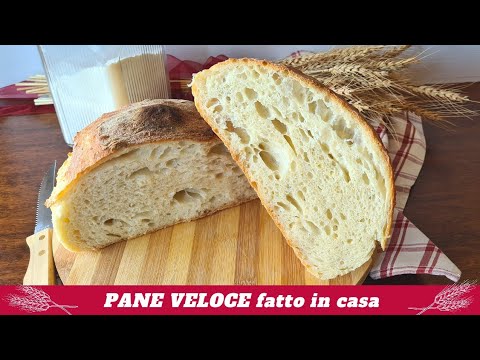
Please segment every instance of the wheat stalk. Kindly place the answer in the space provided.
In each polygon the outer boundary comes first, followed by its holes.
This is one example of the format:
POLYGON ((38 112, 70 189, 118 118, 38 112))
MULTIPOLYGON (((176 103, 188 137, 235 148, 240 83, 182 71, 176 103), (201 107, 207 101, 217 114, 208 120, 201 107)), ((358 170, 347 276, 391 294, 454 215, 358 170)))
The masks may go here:
POLYGON ((416 63, 418 63, 419 60, 415 57, 411 57, 403 59, 397 60, 388 59, 376 62, 372 62, 371 66, 379 69, 383 71, 387 71, 389 72, 393 71, 397 71, 404 68, 409 65, 416 63))
POLYGON ((473 297, 469 297, 465 298, 464 296, 472 290, 474 289, 476 281, 470 281, 466 280, 460 284, 453 284, 446 287, 439 293, 435 297, 434 301, 426 307, 422 308, 416 308, 410 307, 407 309, 418 310, 422 310, 416 315, 420 315, 431 309, 436 309, 440 311, 445 311, 452 312, 456 311, 460 309, 467 308, 473 301, 473 297))
POLYGON ((401 54, 405 51, 411 47, 411 45, 399 45, 401 46, 394 47, 384 52, 384 56, 389 57, 395 57, 401 54))
POLYGON ((22 296, 10 294, 7 298, 10 306, 16 307, 28 312, 42 312, 46 311, 51 308, 58 308, 70 315, 72 314, 66 308, 75 308, 78 306, 66 305, 60 305, 53 301, 47 293, 40 289, 35 288, 30 286, 22 286, 17 288, 27 296, 22 296))
POLYGON ((414 54, 410 51, 405 55, 411 45, 399 45, 395 46, 381 45, 373 46, 358 46, 332 49, 326 52, 310 54, 301 54, 300 56, 283 59, 280 63, 294 67, 306 74, 313 77, 333 91, 345 98, 345 100, 355 107, 372 123, 379 121, 388 127, 393 128, 385 121, 392 115, 406 111, 410 111, 424 118, 443 124, 448 124, 448 117, 463 116, 472 117, 479 113, 465 106, 473 102, 457 88, 446 88, 436 85, 417 85, 412 83, 408 75, 408 69, 410 65, 417 63, 421 60, 420 53, 414 54))
POLYGON ((461 103, 466 102, 469 100, 467 96, 459 94, 457 92, 444 89, 440 89, 433 86, 416 86, 406 85, 405 87, 409 90, 415 93, 429 97, 434 98, 438 98, 444 100, 448 100, 453 102, 457 102, 461 103))

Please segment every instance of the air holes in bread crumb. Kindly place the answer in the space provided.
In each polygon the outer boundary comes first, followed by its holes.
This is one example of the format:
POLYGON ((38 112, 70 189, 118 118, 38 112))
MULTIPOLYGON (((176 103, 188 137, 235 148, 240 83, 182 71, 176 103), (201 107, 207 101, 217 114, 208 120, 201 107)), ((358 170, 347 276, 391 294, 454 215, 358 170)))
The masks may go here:
POLYGON ((330 150, 328 145, 325 143, 320 143, 321 148, 323 152, 328 153, 329 153, 330 150))
POLYGON ((298 211, 298 212, 302 213, 303 211, 301 207, 297 201, 289 194, 286 197, 287 201, 291 203, 298 211))
POLYGON ((329 122, 331 121, 333 117, 333 113, 329 110, 327 110, 322 117, 322 120, 325 122, 329 122))
POLYGON ((305 201, 305 197, 303 192, 300 190, 296 192, 298 193, 297 194, 299 198, 303 201, 305 201))
POLYGON ((264 106, 261 102, 257 101, 255 103, 255 108, 257 112, 260 117, 266 119, 269 117, 270 113, 268 108, 264 106))
POLYGON ((284 150, 276 147, 266 142, 264 143, 262 142, 258 144, 259 154, 261 159, 268 168, 276 173, 276 178, 279 179, 281 174, 282 175, 287 172, 290 164, 288 154, 285 154, 284 150))
POLYGON ((284 210, 289 211, 290 211, 290 207, 289 205, 282 202, 277 202, 277 205, 284 209, 284 210))
POLYGON ((320 229, 312 222, 307 220, 306 222, 305 220, 306 227, 309 232, 315 235, 318 235, 320 231, 320 229))
POLYGON ((250 142, 250 137, 246 130, 240 127, 234 127, 232 122, 230 121, 226 121, 227 128, 225 129, 229 132, 232 132, 236 134, 240 139, 240 141, 242 144, 246 144, 250 142))
POLYGON ((189 146, 181 145, 183 146, 178 148, 180 148, 180 153, 179 151, 180 156, 183 156, 187 154, 192 151, 192 149, 196 146, 193 144, 187 145, 189 146))
POLYGON ((105 234, 109 237, 117 238, 121 238, 121 236, 116 234, 110 233, 105 234))
POLYGON ((247 99, 251 101, 257 99, 258 95, 256 91, 250 88, 245 88, 244 91, 245 95, 247 98, 247 99))
POLYGON ((272 75, 272 79, 273 79, 276 85, 280 85, 280 84, 282 81, 280 77, 277 73, 273 73, 272 75))
POLYGON ((352 130, 346 127, 346 126, 343 119, 342 119, 337 120, 333 125, 333 129, 336 133, 339 138, 346 140, 352 139, 354 135, 352 130))
POLYGON ((221 143, 212 147, 209 151, 207 155, 207 156, 218 155, 226 156, 229 155, 228 149, 226 147, 223 143, 221 143))
POLYGON ((159 160, 164 160, 171 152, 172 151, 170 147, 166 147, 159 157, 159 160))
POLYGON ((235 100, 238 102, 243 102, 244 100, 244 98, 241 92, 237 92, 235 95, 235 100))
POLYGON ((308 143, 309 142, 309 138, 306 133, 303 129, 299 128, 298 131, 300 134, 304 142, 308 143))
POLYGON ((330 221, 332 218, 332 214, 330 209, 327 209, 326 214, 327 217, 330 221))
POLYGON ((325 233, 329 236, 331 233, 330 225, 329 227, 328 225, 324 227, 325 233))
POLYGON ((178 166, 178 160, 176 159, 172 159, 168 161, 165 164, 166 167, 174 168, 178 166))
POLYGON ((340 213, 340 216, 342 220, 346 220, 346 216, 342 213, 340 213))
POLYGON ((244 151, 246 155, 246 159, 248 160, 252 157, 253 153, 251 147, 248 146, 244 148, 244 151))
POLYGON ((152 173, 147 166, 137 170, 131 173, 127 178, 132 178, 141 177, 143 176, 148 177, 152 175, 152 173))
POLYGON ((348 183, 349 183, 351 179, 350 176, 349 171, 344 167, 340 165, 344 176, 345 181, 348 183))
POLYGON ((261 151, 259 154, 262 160, 265 164, 270 170, 275 171, 279 169, 279 167, 278 163, 275 158, 272 154, 266 151, 261 151))
POLYGON ((304 152, 303 157, 304 157, 304 161, 309 162, 310 162, 309 158, 306 152, 304 152))
POLYGON ((164 149, 161 147, 155 147, 150 154, 149 158, 152 160, 156 159, 163 153, 164 149))
POLYGON ((222 105, 217 105, 213 110, 214 113, 218 113, 222 111, 223 109, 222 105))
POLYGON ((296 156, 297 154, 296 149, 291 139, 288 135, 284 135, 284 138, 294 153, 296 156))
POLYGON ((276 130, 282 134, 285 134, 287 131, 287 126, 282 122, 277 119, 275 119, 271 121, 276 130))
POLYGON ((310 102, 308 105, 308 110, 311 114, 315 114, 317 107, 317 102, 310 102))
POLYGON ((123 221, 119 219, 117 219, 111 218, 113 219, 108 219, 104 221, 104 225, 110 227, 114 226, 121 227, 128 225, 123 221))
POLYGON ((348 239, 346 240, 347 244, 352 244, 353 243, 353 239, 348 239))
POLYGON ((362 177, 362 181, 363 180, 365 184, 369 185, 370 183, 369 179, 366 173, 363 173, 362 177))
POLYGON ((277 117, 282 118, 283 116, 282 112, 280 112, 280 111, 277 107, 272 105, 271 108, 277 116, 277 117))
POLYGON ((212 98, 208 100, 206 104, 206 107, 209 108, 218 104, 219 104, 219 99, 217 98, 212 98))
POLYGON ((199 200, 203 199, 203 197, 199 190, 191 188, 188 188, 177 192, 173 197, 178 203, 183 203, 195 200, 199 200))
POLYGON ((385 180, 384 179, 381 175, 377 169, 376 170, 376 178, 380 192, 385 196, 386 192, 385 180))
POLYGON ((298 103, 303 105, 305 98, 305 90, 303 86, 297 81, 293 81, 293 88, 292 93, 293 97, 298 103))
POLYGON ((313 179, 313 173, 309 172, 307 172, 307 175, 306 173, 308 179, 313 179))

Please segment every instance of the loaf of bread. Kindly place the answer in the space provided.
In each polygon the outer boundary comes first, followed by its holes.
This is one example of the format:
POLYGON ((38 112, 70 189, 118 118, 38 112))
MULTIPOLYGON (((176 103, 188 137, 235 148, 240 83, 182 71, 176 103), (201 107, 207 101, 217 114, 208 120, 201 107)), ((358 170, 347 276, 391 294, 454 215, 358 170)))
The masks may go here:
POLYGON ((56 236, 68 250, 77 251, 101 248, 119 241, 136 237, 174 224, 199 218, 255 198, 256 194, 222 143, 196 111, 193 102, 182 100, 153 100, 134 104, 115 112, 105 114, 76 135, 73 151, 59 170, 55 189, 46 204, 52 210, 53 224, 56 236))
POLYGON ((196 74, 192 82, 192 89, 198 111, 222 140, 249 180, 267 210, 298 257, 311 273, 322 279, 331 279, 354 270, 369 260, 378 243, 385 249, 390 233, 394 203, 394 182, 389 158, 375 132, 361 116, 344 101, 313 79, 285 66, 252 59, 231 59, 196 74))

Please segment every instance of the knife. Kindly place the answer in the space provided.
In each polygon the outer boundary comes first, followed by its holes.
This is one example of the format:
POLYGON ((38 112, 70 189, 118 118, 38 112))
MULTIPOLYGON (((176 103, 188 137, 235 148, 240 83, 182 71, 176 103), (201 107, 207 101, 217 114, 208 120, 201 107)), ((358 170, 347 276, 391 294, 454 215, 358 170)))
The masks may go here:
POLYGON ((35 231, 34 235, 27 237, 26 241, 30 250, 30 258, 27 270, 24 277, 23 285, 55 285, 55 269, 53 259, 52 242, 53 230, 51 210, 45 206, 45 202, 51 194, 54 186, 56 169, 56 160, 43 177, 40 187, 38 196, 36 216, 35 231))

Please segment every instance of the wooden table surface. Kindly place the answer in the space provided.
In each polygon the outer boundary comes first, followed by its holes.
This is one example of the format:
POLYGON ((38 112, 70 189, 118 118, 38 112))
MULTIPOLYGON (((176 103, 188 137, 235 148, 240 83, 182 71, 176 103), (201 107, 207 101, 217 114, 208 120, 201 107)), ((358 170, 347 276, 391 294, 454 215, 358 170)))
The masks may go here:
MULTIPOLYGON (((427 142, 427 153, 423 168, 413 188, 404 214, 439 247, 462 271, 462 279, 478 279, 480 274, 480 117, 473 120, 463 118, 451 119, 457 126, 448 131, 424 121, 424 125, 427 142)), ((28 262, 30 253, 24 239, 33 233, 38 187, 45 172, 55 159, 60 164, 64 161, 70 148, 64 142, 56 116, 52 113, 41 115, 0 117, 0 284, 21 284, 28 262)), ((404 275, 375 281, 367 277, 366 284, 445 284, 451 282, 444 277, 425 275, 404 275)), ((480 101, 480 82, 470 86, 467 91, 472 99, 480 101)))

